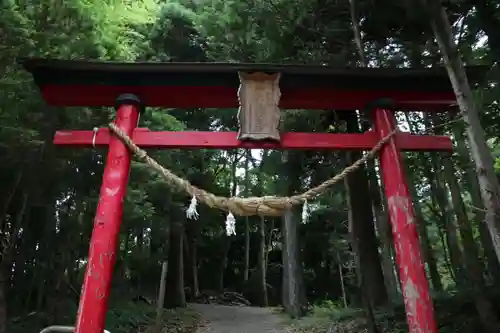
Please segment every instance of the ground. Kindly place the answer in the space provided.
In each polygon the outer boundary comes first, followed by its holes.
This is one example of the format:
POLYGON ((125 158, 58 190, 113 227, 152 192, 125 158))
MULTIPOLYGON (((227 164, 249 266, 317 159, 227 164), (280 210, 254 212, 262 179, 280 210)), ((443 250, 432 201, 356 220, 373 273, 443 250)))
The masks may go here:
POLYGON ((285 333, 285 326, 282 319, 277 315, 272 313, 269 308, 265 308, 241 306, 228 306, 208 304, 193 304, 193 308, 200 313, 204 321, 204 325, 198 329, 197 333, 285 333))

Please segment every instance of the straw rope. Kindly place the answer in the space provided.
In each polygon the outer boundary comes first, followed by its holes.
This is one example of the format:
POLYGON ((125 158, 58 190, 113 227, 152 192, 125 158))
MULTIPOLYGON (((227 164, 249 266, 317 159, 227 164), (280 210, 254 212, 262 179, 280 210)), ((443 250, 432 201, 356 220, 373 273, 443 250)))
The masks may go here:
POLYGON ((242 198, 238 197, 221 197, 194 186, 188 181, 179 177, 166 168, 162 166, 134 143, 131 138, 113 123, 109 123, 109 128, 127 147, 138 159, 143 161, 163 176, 169 184, 183 191, 212 208, 217 208, 235 215, 244 216, 260 215, 261 216, 281 216, 285 210, 289 209, 293 206, 302 204, 306 201, 310 200, 323 193, 330 187, 342 180, 350 174, 358 169, 366 162, 374 158, 380 150, 393 136, 397 131, 397 129, 393 131, 383 138, 366 154, 338 174, 317 186, 310 189, 300 194, 288 197, 267 196, 242 198))

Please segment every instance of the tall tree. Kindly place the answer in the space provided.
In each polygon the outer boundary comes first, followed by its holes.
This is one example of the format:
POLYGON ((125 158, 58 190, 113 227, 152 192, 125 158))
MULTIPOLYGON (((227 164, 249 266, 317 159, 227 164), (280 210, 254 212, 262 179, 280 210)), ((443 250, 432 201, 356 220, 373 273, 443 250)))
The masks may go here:
POLYGON ((422 5, 424 5, 429 18, 436 39, 453 87, 456 95, 459 108, 466 125, 467 135, 473 159, 475 163, 485 210, 486 210, 485 221, 488 226, 498 260, 500 260, 500 186, 493 167, 493 159, 490 151, 487 145, 484 130, 480 122, 479 113, 479 109, 475 102, 461 58, 457 51, 447 13, 440 1, 420 0, 422 5))

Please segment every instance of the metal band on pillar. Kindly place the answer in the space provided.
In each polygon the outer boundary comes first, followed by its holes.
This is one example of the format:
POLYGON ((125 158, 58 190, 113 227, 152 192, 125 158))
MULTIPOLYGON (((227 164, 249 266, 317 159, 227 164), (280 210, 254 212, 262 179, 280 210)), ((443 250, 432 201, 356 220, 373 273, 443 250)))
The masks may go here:
POLYGON ((118 96, 115 102, 115 109, 118 110, 121 106, 126 105, 132 105, 136 107, 139 113, 143 113, 143 112, 145 108, 142 102, 138 96, 134 94, 125 93, 118 96))

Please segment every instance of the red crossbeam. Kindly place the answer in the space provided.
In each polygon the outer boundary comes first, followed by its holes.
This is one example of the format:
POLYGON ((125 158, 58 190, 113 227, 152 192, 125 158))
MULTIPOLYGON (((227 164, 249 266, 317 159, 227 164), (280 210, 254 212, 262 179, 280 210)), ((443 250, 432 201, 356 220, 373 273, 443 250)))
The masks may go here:
MULTIPOLYGON (((199 131, 189 132, 171 132, 165 131, 155 132, 145 128, 138 128, 133 132, 132 139, 138 146, 146 148, 219 149, 230 149, 241 148, 294 150, 292 149, 311 150, 370 150, 380 139, 377 133, 370 131, 360 134, 301 133, 297 132, 281 133, 281 142, 254 142, 237 140, 237 132, 203 132, 199 131)), ((106 146, 110 143, 111 132, 106 128, 101 128, 94 137, 94 132, 86 130, 71 130, 57 131, 54 140, 55 145, 81 146, 85 147, 96 146, 106 146)), ((452 143, 450 138, 446 136, 412 135, 402 132, 396 135, 398 147, 402 150, 411 151, 452 151, 452 143)))

